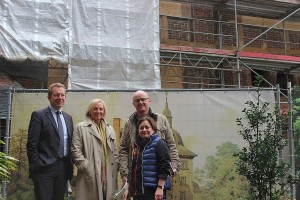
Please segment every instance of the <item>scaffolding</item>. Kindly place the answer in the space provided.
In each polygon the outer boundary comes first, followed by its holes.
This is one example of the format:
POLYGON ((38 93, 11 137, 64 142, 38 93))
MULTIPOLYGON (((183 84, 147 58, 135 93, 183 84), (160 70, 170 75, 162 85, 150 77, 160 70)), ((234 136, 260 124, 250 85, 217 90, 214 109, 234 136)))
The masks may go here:
MULTIPOLYGON (((192 0, 180 1, 172 0, 174 1, 161 1, 160 24, 161 41, 160 56, 161 75, 162 83, 168 86, 187 88, 214 88, 249 87, 249 82, 243 83, 243 76, 248 73, 257 73, 257 71, 264 71, 285 74, 288 83, 290 75, 300 75, 300 50, 300 2, 292 1, 280 1, 268 0, 264 1, 232 0, 218 0, 208 1, 204 0, 196 1, 192 0), (197 15, 195 10, 205 8, 210 11, 202 10, 203 13, 207 12, 210 17, 197 15), (184 11, 172 12, 168 10, 167 6, 173 6, 184 11), (231 81, 225 80, 228 75, 233 76, 231 81), (176 26, 172 24, 176 20, 180 25, 176 26), (187 14, 187 8, 192 12, 187 14), (251 34, 246 34, 248 30, 251 34)), ((271 88, 274 84, 267 81, 271 88)))

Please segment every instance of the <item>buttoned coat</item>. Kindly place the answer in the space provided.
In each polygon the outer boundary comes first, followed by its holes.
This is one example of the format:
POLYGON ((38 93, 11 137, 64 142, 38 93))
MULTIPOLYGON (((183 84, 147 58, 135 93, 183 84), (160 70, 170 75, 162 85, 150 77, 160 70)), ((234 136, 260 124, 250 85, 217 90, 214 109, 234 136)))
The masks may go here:
POLYGON ((104 158, 101 157, 103 148, 103 142, 97 130, 95 123, 93 123, 91 119, 87 118, 85 121, 81 122, 75 126, 72 143, 71 150, 72 155, 75 165, 78 169, 76 180, 76 190, 75 192, 77 200, 111 200, 113 192, 117 191, 117 167, 115 159, 116 146, 115 141, 115 133, 113 127, 108 124, 102 119, 102 126, 103 124, 106 130, 107 150, 107 192, 106 199, 103 199, 103 186, 101 180, 101 162, 104 158))

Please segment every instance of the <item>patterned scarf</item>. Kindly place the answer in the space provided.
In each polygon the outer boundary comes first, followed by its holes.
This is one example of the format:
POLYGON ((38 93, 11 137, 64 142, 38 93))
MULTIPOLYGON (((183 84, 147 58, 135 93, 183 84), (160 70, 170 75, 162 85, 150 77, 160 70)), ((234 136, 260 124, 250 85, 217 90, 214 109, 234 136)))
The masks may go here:
POLYGON ((103 189, 104 194, 106 197, 107 185, 107 165, 108 161, 107 150, 107 144, 106 131, 104 126, 101 122, 99 126, 99 131, 100 137, 103 143, 102 148, 101 155, 102 153, 101 158, 104 158, 102 159, 101 160, 101 178, 103 189))

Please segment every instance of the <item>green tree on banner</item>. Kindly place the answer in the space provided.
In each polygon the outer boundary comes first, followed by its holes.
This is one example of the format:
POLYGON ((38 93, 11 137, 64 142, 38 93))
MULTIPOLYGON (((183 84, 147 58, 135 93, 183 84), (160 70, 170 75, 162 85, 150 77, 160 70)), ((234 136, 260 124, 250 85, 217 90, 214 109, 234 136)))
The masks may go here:
POLYGON ((237 173, 236 167, 236 163, 238 159, 235 155, 240 151, 237 145, 230 142, 225 142, 218 146, 217 147, 217 151, 215 155, 207 157, 205 166, 202 169, 196 168, 194 175, 195 177, 195 182, 199 184, 201 191, 201 199, 210 200, 222 200, 226 199, 235 200, 241 199, 247 194, 247 190, 248 184, 246 179, 242 176, 237 173))
POLYGON ((29 170, 26 151, 27 135, 27 130, 19 129, 18 133, 14 134, 11 137, 10 148, 10 154, 19 160, 18 164, 17 162, 16 170, 11 173, 11 177, 10 181, 8 185, 8 199, 13 200, 30 200, 34 199, 33 185, 31 181, 31 179, 29 179, 28 168, 29 170))

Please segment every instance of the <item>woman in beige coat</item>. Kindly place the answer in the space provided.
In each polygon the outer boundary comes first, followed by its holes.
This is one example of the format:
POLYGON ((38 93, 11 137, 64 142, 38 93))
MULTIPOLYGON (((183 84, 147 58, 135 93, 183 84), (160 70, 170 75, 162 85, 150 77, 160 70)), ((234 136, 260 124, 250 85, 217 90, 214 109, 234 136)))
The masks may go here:
POLYGON ((86 118, 84 121, 77 124, 74 130, 71 149, 72 156, 75 164, 78 169, 76 181, 76 200, 111 200, 113 192, 117 191, 117 167, 114 154, 116 153, 115 146, 115 133, 113 127, 108 124, 104 119, 106 112, 106 107, 104 101, 100 99, 95 99, 90 102, 86 112, 86 118))

